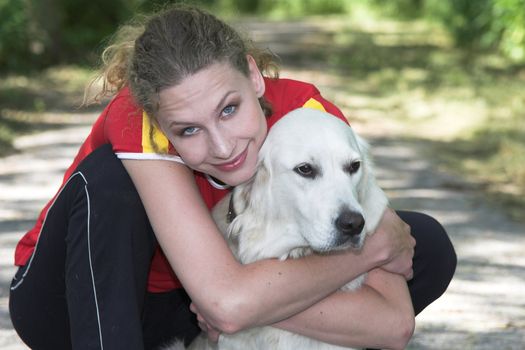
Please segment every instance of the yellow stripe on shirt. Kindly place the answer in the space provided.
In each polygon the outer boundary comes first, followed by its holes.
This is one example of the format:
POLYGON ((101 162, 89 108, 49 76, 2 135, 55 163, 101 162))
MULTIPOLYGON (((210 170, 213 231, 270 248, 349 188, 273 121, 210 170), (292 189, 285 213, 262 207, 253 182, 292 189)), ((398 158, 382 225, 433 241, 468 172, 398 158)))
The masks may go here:
POLYGON ((143 153, 153 153, 168 154, 169 146, 169 141, 162 131, 152 122, 146 112, 143 112, 142 120, 142 149, 143 153))
POLYGON ((316 109, 321 111, 326 112, 326 111, 323 105, 318 101, 312 98, 311 98, 303 104, 303 107, 308 108, 316 109))

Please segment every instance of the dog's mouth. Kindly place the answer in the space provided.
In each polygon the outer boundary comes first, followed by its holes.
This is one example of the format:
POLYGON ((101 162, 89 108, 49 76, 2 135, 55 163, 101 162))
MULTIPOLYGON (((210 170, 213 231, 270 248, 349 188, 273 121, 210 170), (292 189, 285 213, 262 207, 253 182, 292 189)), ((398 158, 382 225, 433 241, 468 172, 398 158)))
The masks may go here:
POLYGON ((340 237, 334 249, 349 249, 347 248, 359 250, 361 249, 363 245, 362 234, 352 236, 348 237, 349 236, 344 236, 340 237))
POLYGON ((347 249, 358 250, 362 249, 364 242, 362 238, 362 234, 350 236, 346 235, 335 235, 334 239, 330 242, 323 246, 319 247, 312 247, 315 252, 322 253, 326 253, 331 251, 335 251, 347 249))

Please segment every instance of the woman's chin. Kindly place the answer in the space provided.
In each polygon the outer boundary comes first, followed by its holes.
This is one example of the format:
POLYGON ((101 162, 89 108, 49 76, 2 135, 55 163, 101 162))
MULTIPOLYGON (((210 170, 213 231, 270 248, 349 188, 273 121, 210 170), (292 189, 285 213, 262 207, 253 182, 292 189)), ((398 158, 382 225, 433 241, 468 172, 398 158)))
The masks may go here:
POLYGON ((254 176, 255 172, 240 172, 238 173, 226 174, 222 174, 216 177, 217 179, 226 184, 233 187, 239 185, 248 181, 254 176))

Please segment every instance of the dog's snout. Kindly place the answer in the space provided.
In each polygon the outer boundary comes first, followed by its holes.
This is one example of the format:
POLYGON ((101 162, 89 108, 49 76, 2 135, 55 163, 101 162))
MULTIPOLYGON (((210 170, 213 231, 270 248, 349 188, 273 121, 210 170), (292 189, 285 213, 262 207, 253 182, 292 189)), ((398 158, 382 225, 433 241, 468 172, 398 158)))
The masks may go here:
POLYGON ((363 216, 359 213, 351 211, 343 211, 337 218, 335 222, 336 227, 342 234, 347 235, 354 236, 360 234, 364 226, 365 222, 363 216))

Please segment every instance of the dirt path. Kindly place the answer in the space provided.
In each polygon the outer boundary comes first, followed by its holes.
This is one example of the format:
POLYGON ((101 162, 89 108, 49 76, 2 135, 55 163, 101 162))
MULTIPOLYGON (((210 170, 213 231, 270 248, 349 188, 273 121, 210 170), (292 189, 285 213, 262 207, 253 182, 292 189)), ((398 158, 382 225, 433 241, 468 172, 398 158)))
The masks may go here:
POLYGON ((525 225, 509 222, 505 214, 484 201, 477 192, 470 190, 467 181, 436 171, 429 160, 423 158, 417 152, 417 145, 394 141, 375 139, 373 144, 377 164, 380 170, 380 182, 387 192, 395 208, 412 209, 428 213, 444 224, 455 246, 458 256, 458 267, 454 278, 447 292, 417 318, 417 327, 415 335, 410 345, 411 349, 523 349, 525 342, 525 312, 523 294, 525 287, 525 225))
MULTIPOLYGON (((395 208, 422 210, 436 217, 445 225, 456 247, 459 259, 457 273, 445 295, 418 317, 416 333, 410 345, 410 349, 521 349, 525 343, 525 308, 523 294, 525 287, 525 226, 508 221, 503 213, 487 204, 460 179, 435 171, 429 161, 424 159, 417 153, 415 145, 388 139, 370 138, 381 184, 386 189, 395 208)), ((7 313, 8 283, 15 269, 11 266, 14 246, 21 235, 33 222, 40 208, 53 194, 61 180, 62 173, 75 153, 79 143, 88 132, 88 124, 72 126, 20 138, 16 144, 21 153, 0 160, 0 349, 24 349, 11 329, 7 313)))
MULTIPOLYGON (((484 200, 466 180, 448 175, 435 169, 432 159, 426 159, 420 151, 428 145, 397 140, 391 137, 378 137, 377 129, 369 124, 356 123, 356 130, 368 137, 372 144, 380 182, 387 192, 395 208, 420 210, 431 214, 444 224, 450 235, 456 248, 459 260, 456 275, 445 295, 418 317, 416 333, 408 349, 523 349, 525 342, 525 300, 522 295, 525 288, 525 225, 508 221, 506 214, 484 200)), ((17 338, 11 326, 7 312, 9 282, 13 273, 12 258, 14 246, 24 231, 30 227, 42 206, 55 192, 64 170, 71 160, 80 142, 89 131, 88 122, 20 138, 16 144, 20 153, 0 160, 0 349, 26 349, 17 338)), ((273 30, 281 39, 315 30, 309 27, 274 26, 273 30)), ((323 74, 297 69, 286 72, 311 81, 319 81, 318 85, 330 85, 323 74)), ((282 51, 290 50, 291 46, 281 43, 282 51)), ((260 38, 268 34, 259 32, 260 38)), ((84 118, 91 121, 92 115, 84 118)), ((353 113, 359 115, 359 109, 353 113)))

